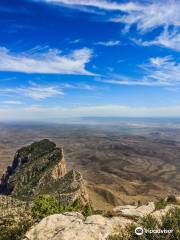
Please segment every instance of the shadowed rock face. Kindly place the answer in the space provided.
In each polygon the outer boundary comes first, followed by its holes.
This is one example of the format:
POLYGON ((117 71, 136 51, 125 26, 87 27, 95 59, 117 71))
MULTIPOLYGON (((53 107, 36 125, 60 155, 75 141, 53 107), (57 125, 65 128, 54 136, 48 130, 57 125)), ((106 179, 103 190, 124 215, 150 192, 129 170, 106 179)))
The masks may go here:
POLYGON ((45 138, 44 140, 34 143, 26 147, 24 147, 17 151, 11 166, 8 167, 6 171, 3 175, 1 179, 0 188, 0 194, 10 195, 14 195, 20 198, 28 198, 34 195, 40 191, 39 184, 47 179, 58 179, 65 175, 66 171, 66 167, 63 155, 63 151, 62 148, 57 148, 55 143, 52 142, 45 138))

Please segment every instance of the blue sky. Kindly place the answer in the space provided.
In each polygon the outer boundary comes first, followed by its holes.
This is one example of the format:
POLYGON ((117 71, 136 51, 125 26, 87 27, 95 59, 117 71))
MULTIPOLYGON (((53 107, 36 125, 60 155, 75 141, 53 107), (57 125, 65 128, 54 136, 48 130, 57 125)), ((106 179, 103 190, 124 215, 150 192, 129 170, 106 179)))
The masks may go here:
POLYGON ((17 0, 11 1, 1 0, 0 7, 0 120, 38 120, 57 121, 63 117, 100 116, 158 117, 180 116, 180 4, 178 0, 148 1, 73 0, 17 0))

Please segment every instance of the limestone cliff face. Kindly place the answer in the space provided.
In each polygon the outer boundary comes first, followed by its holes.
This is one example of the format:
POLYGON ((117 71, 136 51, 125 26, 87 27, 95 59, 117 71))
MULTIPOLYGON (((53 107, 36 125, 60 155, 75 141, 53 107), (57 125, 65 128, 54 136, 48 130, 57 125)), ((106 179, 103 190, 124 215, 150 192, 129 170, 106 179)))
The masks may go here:
POLYGON ((39 142, 36 142, 26 147, 24 147, 17 151, 11 166, 9 166, 4 174, 1 179, 0 188, 0 194, 15 196, 17 198, 23 200, 31 200, 35 196, 39 194, 50 194, 55 196, 64 204, 72 204, 76 199, 80 200, 82 205, 85 205, 89 201, 82 176, 78 171, 72 170, 66 174, 66 164, 62 148, 57 148, 55 143, 52 142, 47 139, 45 139, 39 142))
POLYGON ((52 171, 52 178, 56 180, 60 178, 65 175, 66 171, 66 165, 63 152, 62 150, 62 158, 60 162, 59 160, 59 162, 54 168, 52 171))

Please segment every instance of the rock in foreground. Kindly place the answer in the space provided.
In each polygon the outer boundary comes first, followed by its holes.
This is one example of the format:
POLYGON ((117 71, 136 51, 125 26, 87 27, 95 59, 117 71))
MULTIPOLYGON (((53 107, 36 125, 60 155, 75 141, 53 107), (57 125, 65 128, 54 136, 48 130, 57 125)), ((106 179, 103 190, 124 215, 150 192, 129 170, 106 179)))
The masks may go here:
POLYGON ((114 214, 117 215, 121 215, 127 217, 142 217, 147 215, 151 213, 155 210, 155 206, 154 202, 151 202, 146 205, 138 206, 140 207, 130 205, 120 206, 113 209, 114 214))
POLYGON ((132 222, 131 220, 119 217, 107 218, 100 215, 93 215, 86 218, 86 221, 81 213, 74 212, 70 212, 72 213, 58 214, 52 215, 45 218, 38 224, 33 227, 26 233, 25 238, 27 240, 73 240, 104 240, 110 235, 116 233, 132 222))

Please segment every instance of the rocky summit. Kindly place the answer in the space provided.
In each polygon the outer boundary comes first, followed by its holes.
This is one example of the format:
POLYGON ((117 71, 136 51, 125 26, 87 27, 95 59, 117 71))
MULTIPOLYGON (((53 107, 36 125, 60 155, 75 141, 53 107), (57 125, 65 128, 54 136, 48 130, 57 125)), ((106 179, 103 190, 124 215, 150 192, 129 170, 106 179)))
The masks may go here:
POLYGON ((67 173, 66 170, 66 165, 63 153, 63 149, 55 146, 57 145, 47 139, 45 139, 38 142, 35 142, 28 146, 20 149, 16 152, 12 165, 7 168, 1 179, 0 188, 0 194, 10 195, 22 200, 31 200, 35 196, 39 194, 52 194, 58 196, 59 199, 67 204, 68 204, 76 200, 77 198, 81 200, 84 205, 86 203, 88 198, 85 189, 82 176, 78 171, 72 170, 67 173))

